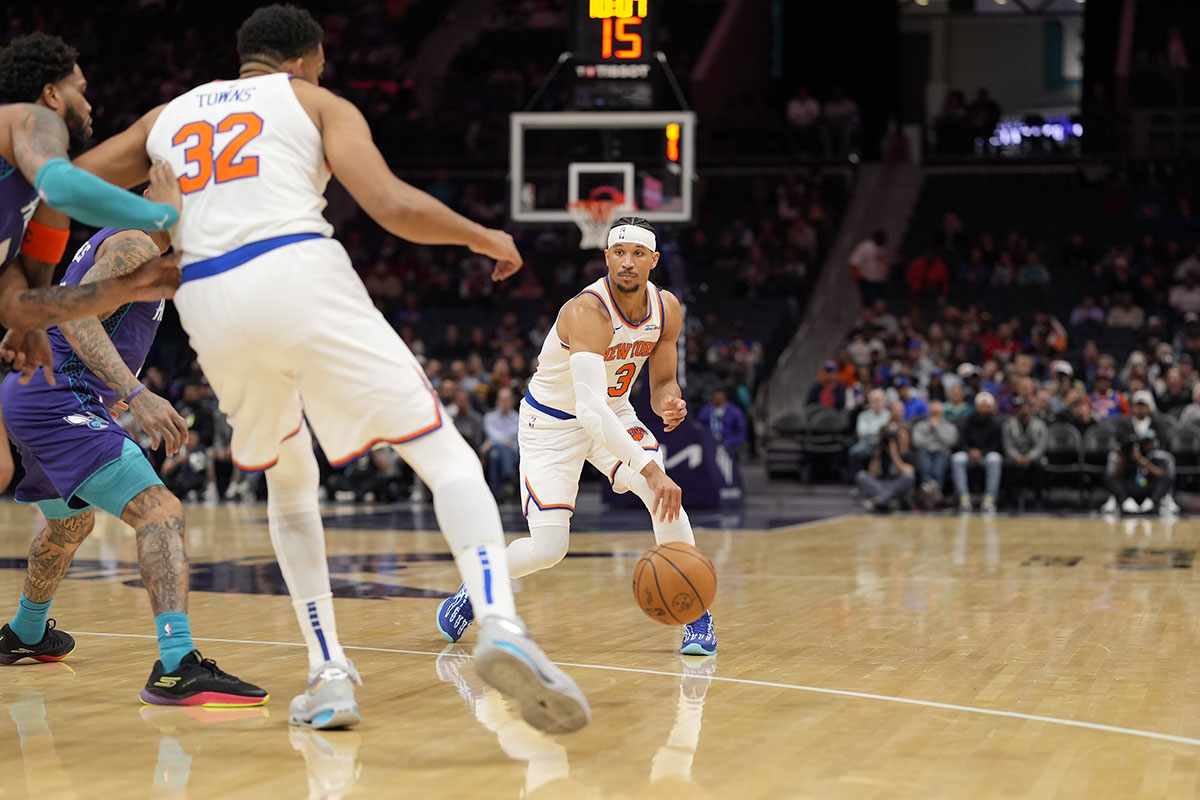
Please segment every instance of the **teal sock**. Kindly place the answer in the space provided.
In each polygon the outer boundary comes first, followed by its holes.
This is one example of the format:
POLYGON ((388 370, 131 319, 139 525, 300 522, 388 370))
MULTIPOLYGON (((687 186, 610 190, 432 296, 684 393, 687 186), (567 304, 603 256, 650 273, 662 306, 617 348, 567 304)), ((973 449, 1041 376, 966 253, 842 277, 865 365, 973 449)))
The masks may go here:
POLYGON ((166 612, 155 617, 160 656, 165 672, 170 673, 175 671, 184 657, 195 649, 191 634, 188 614, 181 612, 166 612))
POLYGON ((29 600, 22 594, 16 615, 10 623, 10 627, 22 642, 28 645, 36 645, 44 639, 48 612, 52 601, 37 603, 29 600))

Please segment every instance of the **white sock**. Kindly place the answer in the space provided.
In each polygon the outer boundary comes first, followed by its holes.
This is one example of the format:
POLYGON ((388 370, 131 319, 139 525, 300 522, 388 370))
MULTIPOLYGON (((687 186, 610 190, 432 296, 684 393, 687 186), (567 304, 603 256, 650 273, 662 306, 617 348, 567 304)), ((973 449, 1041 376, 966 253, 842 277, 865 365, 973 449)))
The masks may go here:
POLYGON ((433 433, 395 448, 431 490, 437 519, 470 596, 475 614, 480 620, 493 615, 514 619, 516 615, 499 511, 484 478, 479 459, 452 426, 444 425, 433 433))
POLYGON ((347 659, 338 639, 332 603, 332 594, 327 594, 321 597, 308 600, 293 600, 293 606, 307 646, 309 667, 310 672, 328 660, 345 664, 347 659))
POLYGON ((653 512, 654 494, 645 478, 640 474, 636 474, 627 480, 633 492, 640 498, 651 513, 656 544, 662 544, 668 542, 682 542, 695 546, 694 534, 686 511, 681 506, 678 518, 674 522, 668 523, 660 522, 653 512))
POLYGON ((307 427, 282 443, 276 465, 267 471, 269 533, 280 568, 292 598, 294 608, 307 648, 310 671, 326 661, 346 662, 346 657, 338 639, 333 609, 324 534, 317 499, 319 472, 307 427))

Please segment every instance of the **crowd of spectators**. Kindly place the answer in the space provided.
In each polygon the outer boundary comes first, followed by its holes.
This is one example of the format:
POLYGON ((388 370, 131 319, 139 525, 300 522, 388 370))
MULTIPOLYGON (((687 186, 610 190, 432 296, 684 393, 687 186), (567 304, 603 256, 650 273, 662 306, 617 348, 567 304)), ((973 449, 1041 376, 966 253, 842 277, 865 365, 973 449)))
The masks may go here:
POLYGON ((1059 246, 1035 244, 1017 230, 1001 238, 983 230, 974 231, 948 211, 929 245, 908 263, 891 255, 885 235, 876 232, 854 250, 848 266, 861 287, 864 309, 841 349, 822 367, 806 401, 845 412, 853 440, 847 451, 847 468, 870 509, 887 510, 901 500, 925 509, 947 505, 972 509, 971 478, 982 479, 980 509, 993 512, 1003 501, 1042 503, 1061 449, 1079 451, 1094 426, 1108 432, 1090 434, 1111 449, 1096 467, 1108 493, 1106 511, 1175 513, 1176 445, 1193 457, 1188 430, 1200 422, 1200 224, 1192 209, 1193 187, 1182 173, 1153 213, 1143 213, 1136 241, 1101 244, 1076 231, 1059 246), (1077 287, 1074 296, 1047 291, 1051 287, 1077 287), (1059 435, 1065 426, 1079 433, 1059 435))

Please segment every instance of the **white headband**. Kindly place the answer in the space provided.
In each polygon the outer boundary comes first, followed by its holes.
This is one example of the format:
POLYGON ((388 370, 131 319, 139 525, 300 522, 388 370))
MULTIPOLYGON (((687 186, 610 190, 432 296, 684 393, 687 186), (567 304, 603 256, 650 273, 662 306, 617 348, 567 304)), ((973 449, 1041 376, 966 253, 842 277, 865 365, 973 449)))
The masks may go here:
POLYGON ((634 225, 621 225, 613 228, 608 232, 608 248, 621 241, 633 244, 640 244, 649 248, 652 252, 656 252, 656 237, 654 233, 642 227, 634 225))

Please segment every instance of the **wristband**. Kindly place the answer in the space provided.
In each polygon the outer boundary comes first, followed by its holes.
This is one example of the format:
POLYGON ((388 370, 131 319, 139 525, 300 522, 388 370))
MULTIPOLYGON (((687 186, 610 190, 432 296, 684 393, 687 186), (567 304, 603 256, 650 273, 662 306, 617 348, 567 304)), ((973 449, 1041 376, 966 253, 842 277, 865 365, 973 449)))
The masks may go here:
POLYGON ((31 220, 26 229, 21 248, 22 253, 36 260, 52 264, 58 264, 65 252, 70 236, 70 230, 57 229, 31 220))
POLYGON ((130 392, 128 396, 124 398, 124 402, 128 403, 138 395, 146 390, 146 386, 139 383, 137 387, 130 392))

